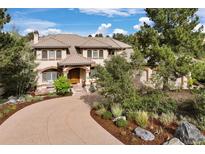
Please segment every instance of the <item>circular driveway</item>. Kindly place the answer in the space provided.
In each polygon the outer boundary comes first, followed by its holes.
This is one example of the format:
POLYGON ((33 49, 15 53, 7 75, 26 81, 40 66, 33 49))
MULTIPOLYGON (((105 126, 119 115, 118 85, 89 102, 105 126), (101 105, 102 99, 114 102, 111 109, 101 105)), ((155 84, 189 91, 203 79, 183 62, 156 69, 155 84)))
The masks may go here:
MULTIPOLYGON (((13 115, 3 123, 0 127, 0 144, 123 144, 119 141, 94 121, 90 115, 90 109, 89 105, 85 103, 85 99, 79 96, 70 96, 49 100, 43 101, 29 106, 19 111, 13 115)), ((87 95, 83 97, 88 97, 87 95)))

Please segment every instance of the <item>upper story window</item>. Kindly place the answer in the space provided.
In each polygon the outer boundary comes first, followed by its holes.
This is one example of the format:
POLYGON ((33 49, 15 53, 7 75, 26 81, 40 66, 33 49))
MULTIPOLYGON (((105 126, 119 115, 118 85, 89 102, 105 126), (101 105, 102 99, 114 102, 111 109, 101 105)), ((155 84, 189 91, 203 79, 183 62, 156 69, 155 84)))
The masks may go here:
POLYGON ((99 58, 103 58, 103 50, 99 50, 99 58))
POLYGON ((55 51, 54 50, 50 50, 49 53, 49 60, 55 60, 55 51))
POLYGON ((62 51, 60 50, 42 50, 42 60, 57 60, 62 59, 62 51))
POLYGON ((87 57, 95 59, 103 59, 103 50, 87 50, 87 57))
POLYGON ((62 58, 62 54, 61 50, 57 50, 56 53, 56 59, 61 59, 62 58))
POLYGON ((48 58, 47 51, 48 50, 43 50, 42 53, 42 59, 47 59, 48 58))
POLYGON ((97 59, 98 57, 98 51, 97 50, 93 50, 93 58, 97 59))
POLYGON ((92 58, 92 52, 93 51, 89 50, 87 52, 87 57, 92 58))

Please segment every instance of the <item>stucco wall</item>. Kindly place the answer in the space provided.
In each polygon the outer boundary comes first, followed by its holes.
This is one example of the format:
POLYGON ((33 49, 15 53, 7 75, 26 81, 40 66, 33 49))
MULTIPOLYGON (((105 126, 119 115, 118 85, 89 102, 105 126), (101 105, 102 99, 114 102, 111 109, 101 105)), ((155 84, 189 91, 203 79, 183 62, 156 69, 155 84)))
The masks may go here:
MULTIPOLYGON (((108 59, 108 51, 109 50, 105 49, 103 51, 103 59, 94 59, 92 58, 93 61, 97 64, 104 66, 104 60, 107 59, 108 59)), ((83 49, 82 51, 83 57, 86 57, 87 59, 87 51, 90 49, 83 49)), ((97 50, 97 49, 96 48, 96 50, 97 50)), ((99 51, 99 50, 98 49, 98 51, 99 51)))
MULTIPOLYGON (((155 81, 151 79, 153 79, 153 75, 154 71, 152 69, 148 68, 147 68, 141 72, 140 77, 140 82, 147 86, 155 88, 153 87, 155 87, 155 83, 152 81, 155 81)), ((177 78, 176 81, 169 81, 169 86, 170 84, 171 89, 180 89, 180 88, 184 89, 188 89, 188 81, 187 77, 183 76, 185 77, 177 78)), ((161 84, 161 85, 158 86, 162 88, 162 86, 164 85, 161 84)))

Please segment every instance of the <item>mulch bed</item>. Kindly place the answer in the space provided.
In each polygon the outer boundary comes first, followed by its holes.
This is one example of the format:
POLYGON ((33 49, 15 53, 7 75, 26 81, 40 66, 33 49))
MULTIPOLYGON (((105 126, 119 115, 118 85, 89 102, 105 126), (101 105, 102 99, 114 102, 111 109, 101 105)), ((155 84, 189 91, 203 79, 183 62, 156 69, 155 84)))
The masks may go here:
POLYGON ((44 96, 42 100, 39 101, 25 102, 13 104, 9 104, 7 103, 0 106, 0 113, 2 113, 4 109, 6 109, 10 106, 15 105, 16 107, 17 108, 13 110, 11 109, 9 113, 5 114, 4 114, 3 118, 0 118, 0 125, 5 121, 11 116, 18 111, 22 109, 27 106, 37 103, 41 102, 42 101, 51 99, 63 97, 69 96, 71 95, 66 95, 64 96, 44 96))
POLYGON ((172 124, 166 127, 162 125, 159 121, 155 120, 151 121, 150 119, 150 124, 146 129, 153 133, 155 135, 155 139, 152 141, 145 141, 133 135, 133 131, 137 126, 134 122, 128 121, 128 124, 126 128, 120 128, 115 125, 112 121, 113 120, 106 120, 95 114, 95 110, 91 110, 91 112, 90 113, 94 120, 99 124, 106 130, 111 134, 114 136, 123 143, 127 145, 158 145, 162 144, 166 141, 173 137, 173 135, 177 127, 177 124, 172 124), (158 132, 162 131, 161 132, 161 133, 158 132))

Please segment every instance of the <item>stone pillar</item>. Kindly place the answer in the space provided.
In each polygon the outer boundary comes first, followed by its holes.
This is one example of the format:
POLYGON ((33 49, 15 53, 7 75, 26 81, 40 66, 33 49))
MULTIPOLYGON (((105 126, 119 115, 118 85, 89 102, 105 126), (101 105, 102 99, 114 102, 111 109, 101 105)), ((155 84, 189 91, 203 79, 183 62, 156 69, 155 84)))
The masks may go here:
POLYGON ((90 85, 90 74, 89 76, 90 71, 90 67, 86 67, 86 74, 84 75, 86 75, 85 79, 86 79, 85 83, 86 85, 90 85))
POLYGON ((66 78, 69 71, 68 68, 63 68, 63 74, 66 78))

